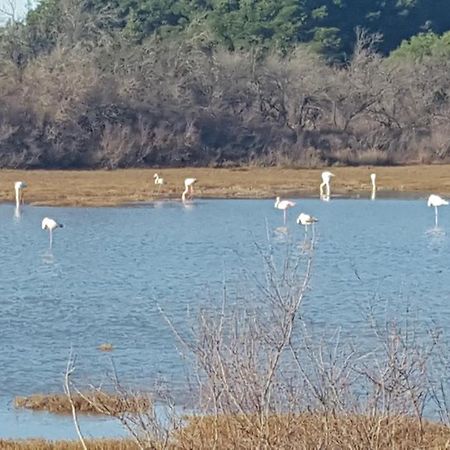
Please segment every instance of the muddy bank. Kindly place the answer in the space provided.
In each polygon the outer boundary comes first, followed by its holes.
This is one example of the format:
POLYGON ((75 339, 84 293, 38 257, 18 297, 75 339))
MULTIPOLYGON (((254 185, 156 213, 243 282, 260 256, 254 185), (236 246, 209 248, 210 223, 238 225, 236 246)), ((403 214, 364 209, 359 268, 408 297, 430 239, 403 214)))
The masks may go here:
MULTIPOLYGON (((165 182, 159 192, 153 181, 154 169, 133 169, 109 171, 40 171, 6 170, 0 171, 0 202, 14 202, 13 181, 24 180, 28 185, 25 194, 25 203, 35 205, 70 206, 115 206, 128 203, 150 201, 161 199, 180 199, 183 188, 183 180, 187 177, 194 177, 198 179, 195 189, 196 196, 215 198, 272 198, 276 196, 307 196, 318 195, 321 169, 245 168, 225 169, 191 168, 157 170, 165 182)), ((347 196, 369 196, 371 188, 369 173, 376 172, 379 196, 414 195, 433 193, 450 196, 450 165, 429 165, 423 166, 380 167, 341 167, 331 169, 335 176, 332 186, 332 194, 347 196)))

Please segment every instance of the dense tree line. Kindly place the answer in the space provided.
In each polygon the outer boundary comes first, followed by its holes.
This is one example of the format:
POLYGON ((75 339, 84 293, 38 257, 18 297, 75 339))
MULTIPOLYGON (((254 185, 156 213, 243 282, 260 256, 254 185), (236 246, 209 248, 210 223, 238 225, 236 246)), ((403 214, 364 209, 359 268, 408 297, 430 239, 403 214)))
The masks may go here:
POLYGON ((417 161, 443 161, 450 157, 449 97, 450 81, 450 33, 440 33, 450 28, 450 16, 443 13, 449 9, 441 0, 398 0, 394 1, 336 0, 112 0, 45 0, 21 22, 11 20, 0 33, 0 167, 114 167, 148 165, 222 165, 242 163, 318 165, 323 164, 399 163, 417 161))

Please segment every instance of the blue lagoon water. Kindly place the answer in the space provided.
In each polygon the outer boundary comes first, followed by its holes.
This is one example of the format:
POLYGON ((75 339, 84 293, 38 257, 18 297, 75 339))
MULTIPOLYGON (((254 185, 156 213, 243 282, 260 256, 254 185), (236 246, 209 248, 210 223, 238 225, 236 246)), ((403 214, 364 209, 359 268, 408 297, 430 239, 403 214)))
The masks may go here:
MULTIPOLYGON (((223 283, 230 287, 232 302, 251 302, 253 297, 244 295, 252 278, 243 274, 262 270, 262 259, 254 244, 283 248, 286 240, 300 245, 304 238, 303 229, 294 223, 300 211, 318 216, 311 288, 304 303, 302 315, 317 332, 339 328, 358 341, 365 307, 373 302, 399 315, 410 309, 423 321, 450 331, 446 319, 450 311, 450 210, 440 209, 440 229, 434 229, 434 214, 424 200, 351 200, 337 199, 327 202, 311 199, 299 199, 295 208, 289 211, 287 230, 282 230, 282 213, 274 209, 272 200, 199 200, 189 207, 171 201, 115 208, 54 208, 25 206, 20 217, 15 217, 13 205, 0 205, 0 368, 0 437, 26 437, 71 438, 75 435, 70 419, 13 409, 11 402, 15 396, 43 392, 61 392, 64 371, 71 347, 78 357, 76 379, 99 383, 111 369, 110 355, 99 352, 98 345, 106 342, 114 344, 113 357, 121 379, 127 385, 145 388, 162 379, 172 383, 183 382, 183 364, 174 337, 158 307, 162 307, 177 328, 184 329, 200 307, 219 308, 223 283), (44 216, 53 217, 65 225, 54 233, 53 249, 49 250, 47 233, 39 227, 44 216)), ((98 436, 121 435, 120 428, 107 419, 87 418, 81 422, 85 435, 98 436)))

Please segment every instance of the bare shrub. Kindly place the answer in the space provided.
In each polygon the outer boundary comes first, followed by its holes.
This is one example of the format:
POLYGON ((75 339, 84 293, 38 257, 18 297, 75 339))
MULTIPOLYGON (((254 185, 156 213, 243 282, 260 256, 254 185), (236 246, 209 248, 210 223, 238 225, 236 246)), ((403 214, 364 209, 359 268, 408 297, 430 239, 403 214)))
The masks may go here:
MULTIPOLYGON (((373 305, 369 305, 366 316, 365 340, 355 343, 353 334, 339 330, 326 330, 320 335, 311 332, 301 315, 302 306, 308 292, 316 242, 314 233, 306 235, 298 247, 287 244, 282 254, 270 247, 267 251, 257 247, 264 263, 263 275, 252 279, 257 285, 256 297, 244 306, 239 302, 232 306, 225 285, 220 310, 203 309, 191 331, 181 333, 161 308, 161 313, 177 338, 182 354, 186 356, 194 372, 189 382, 192 400, 187 417, 181 418, 168 394, 148 397, 148 403, 138 403, 137 411, 127 407, 123 411, 102 396, 103 388, 91 386, 91 395, 84 394, 72 383, 73 390, 100 413, 116 418, 128 429, 139 448, 311 448, 318 445, 322 448, 441 448, 450 439, 448 394, 450 386, 446 374, 450 366, 446 358, 445 343, 435 329, 425 330, 408 311, 402 320, 381 316, 373 305), (156 399, 164 410, 164 414, 158 411, 156 399), (430 423, 430 417, 441 422, 430 423)), ((121 386, 114 368, 113 391, 126 406, 134 403, 140 394, 121 386)))

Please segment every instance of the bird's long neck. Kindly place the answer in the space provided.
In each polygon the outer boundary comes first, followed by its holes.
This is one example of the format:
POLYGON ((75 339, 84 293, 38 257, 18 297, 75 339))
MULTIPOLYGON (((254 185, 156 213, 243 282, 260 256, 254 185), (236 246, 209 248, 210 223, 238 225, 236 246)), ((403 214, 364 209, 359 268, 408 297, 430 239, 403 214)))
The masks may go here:
POLYGON ((189 190, 189 186, 187 185, 186 184, 185 189, 182 194, 182 201, 184 202, 186 200, 186 196, 189 190))

